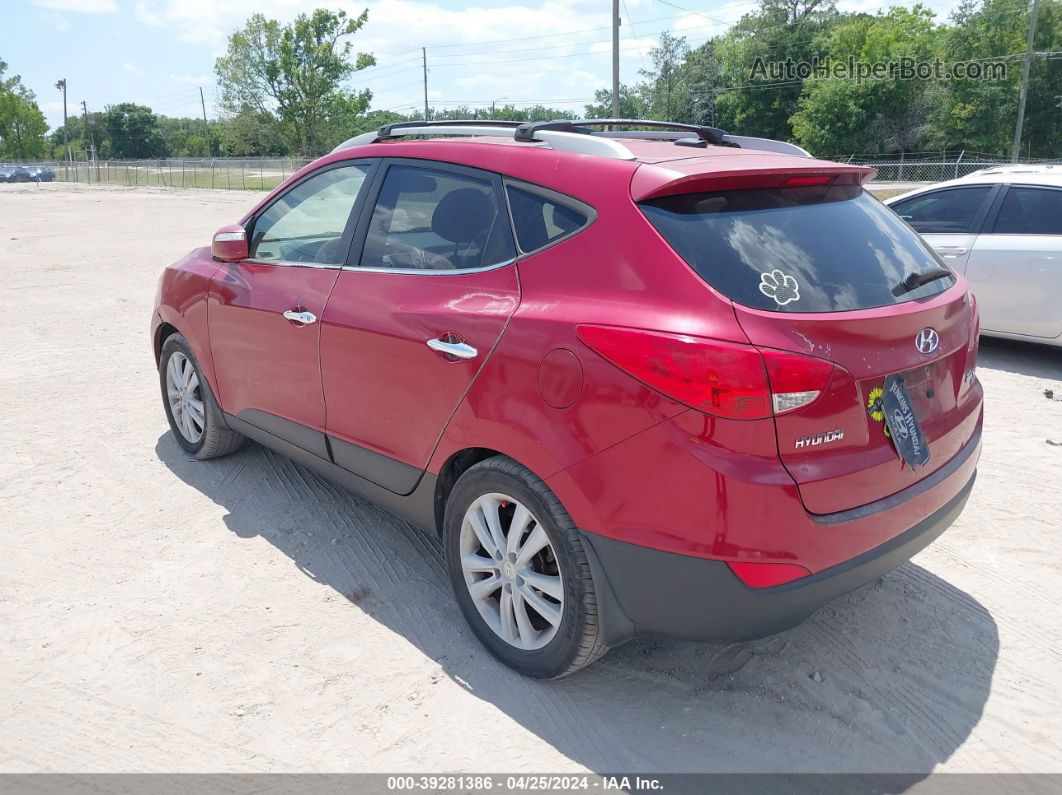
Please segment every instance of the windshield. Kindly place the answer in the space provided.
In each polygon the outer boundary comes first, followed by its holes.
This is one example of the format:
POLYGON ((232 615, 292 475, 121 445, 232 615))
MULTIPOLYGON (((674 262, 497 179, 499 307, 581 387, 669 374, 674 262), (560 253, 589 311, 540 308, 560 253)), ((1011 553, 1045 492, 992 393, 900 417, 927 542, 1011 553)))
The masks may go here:
POLYGON ((930 275, 943 267, 915 232, 891 211, 857 186, 819 186, 791 188, 725 191, 671 196, 648 201, 639 205, 649 220, 682 258, 711 285, 731 299, 749 307, 784 312, 830 312, 885 306, 938 294, 956 283, 950 272, 923 281, 917 277, 930 275))

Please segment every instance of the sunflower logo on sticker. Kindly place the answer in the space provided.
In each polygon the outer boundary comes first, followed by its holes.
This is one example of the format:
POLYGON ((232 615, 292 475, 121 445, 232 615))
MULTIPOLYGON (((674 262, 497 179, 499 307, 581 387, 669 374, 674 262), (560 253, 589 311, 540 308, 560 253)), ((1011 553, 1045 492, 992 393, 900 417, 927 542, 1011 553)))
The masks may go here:
POLYGON ((765 295, 771 298, 780 306, 799 300, 799 287, 795 278, 779 269, 775 269, 769 272, 761 273, 761 280, 758 286, 760 291, 765 295))
POLYGON ((888 425, 885 421, 885 414, 882 401, 884 392, 882 387, 875 387, 870 392, 868 396, 867 407, 869 415, 874 421, 883 423, 884 434, 887 438, 891 436, 888 425))

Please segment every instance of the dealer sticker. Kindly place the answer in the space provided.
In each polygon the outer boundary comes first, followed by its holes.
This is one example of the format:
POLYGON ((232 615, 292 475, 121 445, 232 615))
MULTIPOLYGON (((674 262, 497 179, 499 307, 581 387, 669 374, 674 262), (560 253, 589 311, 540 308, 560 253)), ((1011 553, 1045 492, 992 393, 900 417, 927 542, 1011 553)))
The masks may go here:
POLYGON ((890 375, 885 379, 881 401, 881 408, 889 433, 901 458, 913 468, 924 466, 930 459, 930 453, 927 442, 919 424, 901 377, 896 375, 890 375))

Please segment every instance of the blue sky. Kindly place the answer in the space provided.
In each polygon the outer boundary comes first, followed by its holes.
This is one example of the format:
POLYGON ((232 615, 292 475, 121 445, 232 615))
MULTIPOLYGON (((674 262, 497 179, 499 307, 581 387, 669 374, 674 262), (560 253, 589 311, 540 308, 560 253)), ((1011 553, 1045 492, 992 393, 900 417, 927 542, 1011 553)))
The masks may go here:
MULTIPOLYGON (((82 99, 93 111, 121 101, 137 101, 171 117, 200 115, 199 86, 205 90, 207 117, 216 117, 213 62, 225 49, 226 36, 255 11, 286 21, 316 7, 344 8, 353 15, 368 7, 369 22, 353 39, 356 50, 375 53, 379 65, 355 76, 352 85, 374 90, 373 108, 403 111, 423 107, 420 47, 428 47, 429 101, 435 106, 513 102, 519 105, 539 103, 577 110, 610 82, 610 0, 571 0, 567 2, 423 2, 419 0, 253 0, 0 0, 0 55, 34 92, 52 127, 62 123, 61 94, 53 87, 57 78, 67 78, 69 113, 79 112, 82 99)), ((758 4, 753 0, 622 0, 621 79, 632 83, 648 60, 648 52, 663 29, 685 36, 693 46, 722 31, 758 4)), ((840 0, 841 9, 882 9, 888 0, 840 0)), ((931 0, 925 4, 944 15, 957 3, 951 0, 931 0)))

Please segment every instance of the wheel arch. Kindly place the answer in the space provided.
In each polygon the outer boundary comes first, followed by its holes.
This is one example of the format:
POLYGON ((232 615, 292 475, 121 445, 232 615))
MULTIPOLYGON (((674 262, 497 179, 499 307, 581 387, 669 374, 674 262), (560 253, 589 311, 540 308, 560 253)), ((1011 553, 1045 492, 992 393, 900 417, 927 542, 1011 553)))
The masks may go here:
POLYGON ((463 473, 476 464, 487 459, 499 456, 513 458, 500 451, 485 447, 468 447, 456 451, 449 456, 440 468, 435 484, 434 503, 434 515, 436 532, 441 538, 443 531, 443 525, 446 505, 454 486, 463 473))

